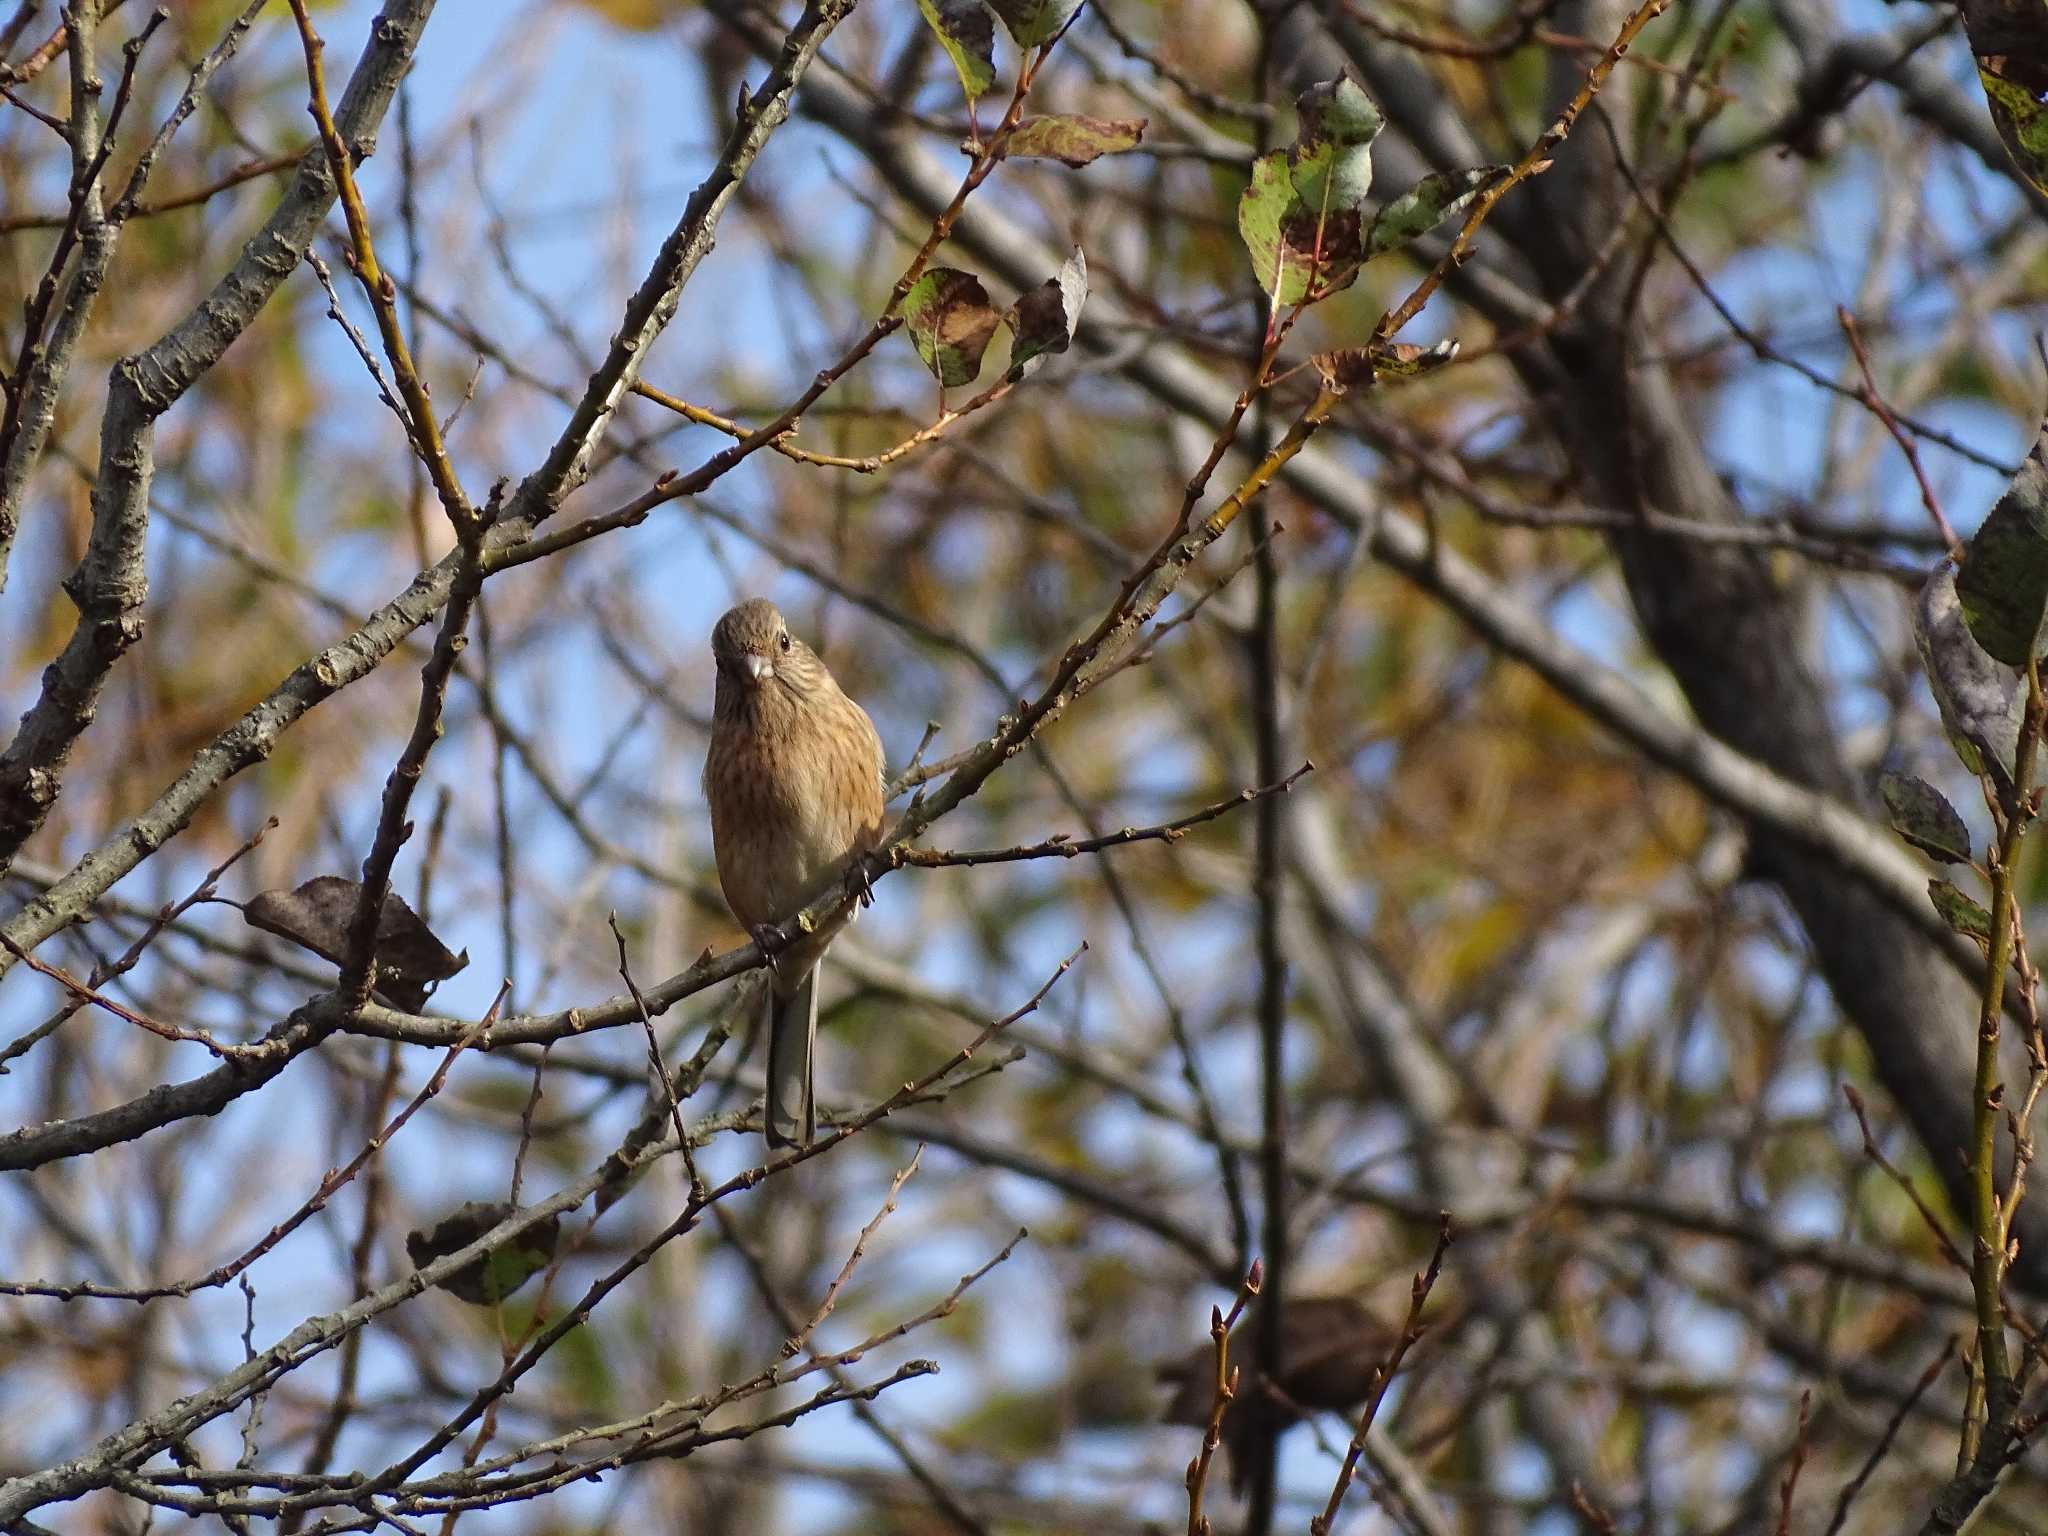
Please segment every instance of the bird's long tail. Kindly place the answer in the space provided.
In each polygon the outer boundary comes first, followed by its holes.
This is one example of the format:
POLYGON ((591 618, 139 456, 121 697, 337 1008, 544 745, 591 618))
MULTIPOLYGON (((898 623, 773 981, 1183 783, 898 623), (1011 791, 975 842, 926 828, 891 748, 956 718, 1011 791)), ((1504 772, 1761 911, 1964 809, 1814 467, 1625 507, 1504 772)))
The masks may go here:
POLYGON ((819 964, 813 964, 788 994, 772 985, 767 991, 768 1033, 764 1119, 766 1139, 770 1147, 809 1146, 815 1137, 815 1113, 813 1071, 818 1011, 819 964))

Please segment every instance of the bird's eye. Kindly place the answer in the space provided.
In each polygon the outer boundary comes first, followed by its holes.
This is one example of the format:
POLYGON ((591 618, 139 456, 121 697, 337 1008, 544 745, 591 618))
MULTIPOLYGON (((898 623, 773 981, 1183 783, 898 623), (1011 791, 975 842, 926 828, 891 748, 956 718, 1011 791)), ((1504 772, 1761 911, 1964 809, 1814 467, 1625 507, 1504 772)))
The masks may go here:
POLYGON ((789 652, 792 648, 793 643, 788 631, 783 631, 778 638, 780 647, 783 652, 789 652))

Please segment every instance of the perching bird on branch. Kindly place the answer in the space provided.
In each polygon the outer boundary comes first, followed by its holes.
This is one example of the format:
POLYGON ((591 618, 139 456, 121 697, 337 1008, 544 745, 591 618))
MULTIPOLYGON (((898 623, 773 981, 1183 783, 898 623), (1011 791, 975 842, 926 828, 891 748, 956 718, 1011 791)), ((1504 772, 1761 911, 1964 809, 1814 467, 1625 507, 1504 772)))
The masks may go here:
MULTIPOLYGON (((768 931, 845 877, 853 860, 876 844, 882 829, 883 754, 878 734, 867 712, 843 693, 829 671, 765 599, 748 599, 727 611, 711 635, 716 674, 713 724, 704 777, 720 884, 735 918, 768 950, 768 931)), ((824 923, 774 953, 768 997, 765 1129, 770 1146, 809 1145, 815 1134, 813 1071, 820 962, 832 938, 852 913, 851 900, 824 923)))

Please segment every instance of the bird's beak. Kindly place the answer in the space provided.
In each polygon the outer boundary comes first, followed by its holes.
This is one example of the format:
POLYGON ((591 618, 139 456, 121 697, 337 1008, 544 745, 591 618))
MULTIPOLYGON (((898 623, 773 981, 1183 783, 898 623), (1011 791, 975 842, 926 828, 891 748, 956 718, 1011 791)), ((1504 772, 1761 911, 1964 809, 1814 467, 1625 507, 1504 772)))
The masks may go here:
POLYGON ((773 675, 774 665, 770 657, 758 654, 749 654, 745 659, 748 675, 756 682, 764 682, 773 675))

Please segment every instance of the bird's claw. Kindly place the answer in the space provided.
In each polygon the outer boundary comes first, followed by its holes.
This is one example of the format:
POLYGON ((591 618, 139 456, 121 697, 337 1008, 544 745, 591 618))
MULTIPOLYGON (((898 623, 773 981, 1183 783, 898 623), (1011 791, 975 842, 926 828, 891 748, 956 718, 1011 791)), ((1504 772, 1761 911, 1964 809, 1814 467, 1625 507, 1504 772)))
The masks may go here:
POLYGON ((866 855, 859 855, 850 863, 848 879, 849 886, 859 905, 863 910, 874 905, 873 880, 870 864, 866 855))
POLYGON ((788 946, 788 942, 781 935, 776 925, 768 923, 749 925, 748 931, 751 938, 760 949, 771 972, 776 970, 779 957, 788 946))

